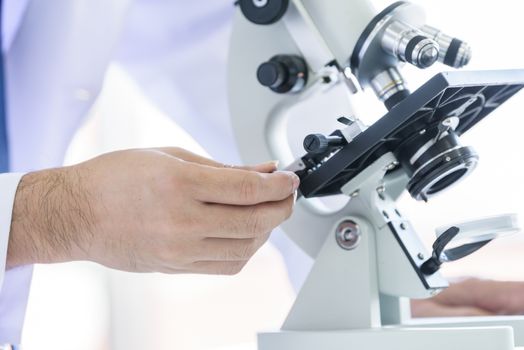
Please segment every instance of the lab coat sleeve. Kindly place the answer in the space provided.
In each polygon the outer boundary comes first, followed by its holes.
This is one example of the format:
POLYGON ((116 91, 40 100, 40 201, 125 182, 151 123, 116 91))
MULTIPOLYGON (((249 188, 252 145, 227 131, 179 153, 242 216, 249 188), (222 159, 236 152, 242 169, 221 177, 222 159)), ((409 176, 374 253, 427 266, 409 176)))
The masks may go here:
POLYGON ((3 283, 6 267, 7 252, 13 207, 16 191, 19 183, 23 174, 15 173, 8 173, 4 174, 0 174, 0 253, 0 291, 3 283))

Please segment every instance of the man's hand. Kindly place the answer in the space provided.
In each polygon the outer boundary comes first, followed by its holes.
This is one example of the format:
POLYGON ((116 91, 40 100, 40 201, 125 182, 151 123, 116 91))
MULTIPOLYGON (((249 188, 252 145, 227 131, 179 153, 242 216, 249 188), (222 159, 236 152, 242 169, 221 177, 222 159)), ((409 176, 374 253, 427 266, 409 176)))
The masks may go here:
POLYGON ((415 317, 444 317, 467 316, 506 315, 520 315, 524 314, 524 282, 504 282, 475 279, 467 279, 460 282, 451 284, 450 287, 437 296, 433 298, 425 300, 412 300, 412 315, 415 317))
POLYGON ((30 173, 23 177, 16 194, 8 253, 8 268, 26 264, 61 262, 75 260, 89 260, 117 269, 140 272, 236 274, 268 238, 271 231, 290 216, 294 203, 294 195, 300 181, 294 173, 277 171, 274 163, 263 164, 252 168, 238 168, 228 167, 178 148, 123 151, 107 154, 75 166, 30 173))

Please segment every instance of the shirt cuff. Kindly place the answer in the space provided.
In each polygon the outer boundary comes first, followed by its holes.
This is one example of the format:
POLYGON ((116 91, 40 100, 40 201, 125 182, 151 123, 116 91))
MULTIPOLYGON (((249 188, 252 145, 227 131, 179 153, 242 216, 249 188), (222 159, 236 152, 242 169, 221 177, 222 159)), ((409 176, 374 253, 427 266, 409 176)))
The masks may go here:
POLYGON ((7 252, 8 246, 12 215, 14 201, 17 188, 21 179, 24 174, 22 173, 6 173, 4 174, 0 174, 0 291, 3 283, 6 267, 7 252))

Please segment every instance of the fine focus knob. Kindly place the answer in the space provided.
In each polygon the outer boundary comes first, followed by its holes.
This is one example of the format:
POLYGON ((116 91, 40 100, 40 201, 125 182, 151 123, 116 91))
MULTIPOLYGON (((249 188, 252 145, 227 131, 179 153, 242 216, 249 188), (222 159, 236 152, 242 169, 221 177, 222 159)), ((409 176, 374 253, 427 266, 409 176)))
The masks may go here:
POLYGON ((268 61, 261 64, 257 70, 257 78, 259 83, 264 86, 269 88, 275 92, 279 93, 296 92, 300 91, 307 84, 307 67, 305 62, 301 57, 292 55, 276 55, 268 61))
POLYGON ((261 85, 271 88, 277 88, 283 84, 287 80, 288 72, 286 68, 282 63, 278 62, 270 61, 271 62, 266 62, 260 65, 257 72, 257 78, 261 85))

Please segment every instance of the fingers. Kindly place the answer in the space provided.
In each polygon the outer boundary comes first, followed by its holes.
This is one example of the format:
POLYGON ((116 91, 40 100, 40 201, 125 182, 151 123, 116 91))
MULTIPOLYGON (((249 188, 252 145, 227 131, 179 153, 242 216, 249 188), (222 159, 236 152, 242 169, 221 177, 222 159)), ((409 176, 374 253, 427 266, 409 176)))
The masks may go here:
POLYGON ((240 167, 242 169, 255 171, 263 173, 271 173, 277 170, 278 165, 278 161, 272 161, 270 162, 269 162, 257 165, 240 167))
POLYGON ((203 274, 222 275, 235 275, 239 273, 247 263, 247 261, 199 261, 191 265, 190 269, 191 273, 203 274))
POLYGON ((197 261, 229 261, 233 262, 238 261, 247 261, 253 256, 268 239, 270 235, 269 232, 252 239, 234 239, 212 238, 203 239, 198 251, 195 255, 197 261))
POLYGON ((286 172, 280 171, 269 174, 265 174, 257 172, 238 169, 214 168, 210 168, 202 169, 202 166, 194 165, 192 171, 188 171, 189 182, 193 185, 191 189, 194 199, 198 200, 202 202, 236 205, 252 205, 270 201, 279 201, 286 198, 295 192, 299 185, 300 180, 297 175, 291 172, 286 172))
POLYGON ((420 314, 429 314, 437 316, 461 316, 496 315, 519 315, 524 313, 524 283, 520 282, 504 282, 474 279, 467 279, 460 282, 451 284, 445 291, 430 300, 413 302, 413 306, 418 308, 420 314))
POLYGON ((177 158, 181 159, 185 161, 199 164, 219 168, 228 168, 241 169, 255 171, 265 173, 270 173, 276 171, 278 163, 277 161, 272 161, 252 166, 241 166, 227 165, 205 157, 196 154, 181 148, 175 147, 166 147, 164 148, 159 148, 158 150, 165 153, 177 158))
POLYGON ((214 167, 225 167, 225 165, 211 159, 198 155, 194 153, 181 148, 175 147, 167 147, 163 148, 158 148, 157 150, 188 162, 196 163, 199 164, 214 167))
POLYGON ((486 310, 479 308, 467 306, 451 306, 440 304, 430 299, 428 300, 412 300, 411 305, 412 317, 461 317, 484 316, 489 316, 493 314, 486 310))
POLYGON ((231 239, 207 238, 200 240, 197 244, 190 248, 191 254, 190 260, 176 266, 168 262, 177 258, 177 253, 172 251, 164 255, 166 257, 163 261, 161 272, 170 274, 187 273, 218 274, 225 275, 237 274, 242 268, 267 241, 271 233, 269 232, 252 239, 231 239))
POLYGON ((474 279, 468 279, 461 282, 451 285, 448 292, 441 297, 441 302, 447 304, 453 304, 459 302, 462 304, 481 308, 500 315, 520 315, 524 313, 524 282, 507 282, 486 280, 474 279))
POLYGON ((252 166, 229 166, 201 156, 180 148, 160 148, 159 151, 193 164, 190 178, 194 180, 195 190, 198 200, 205 202, 238 205, 250 205, 270 201, 282 200, 295 191, 299 184, 299 178, 293 172, 276 172, 278 162, 274 161, 252 166))
POLYGON ((208 219, 204 224, 209 227, 209 218, 215 221, 211 224, 214 230, 207 230, 206 234, 208 238, 232 238, 237 239, 256 238, 272 230, 291 216, 294 203, 294 196, 288 196, 285 200, 274 202, 268 202, 251 206, 232 206, 213 204, 206 204, 205 212, 208 219))
POLYGON ((508 282, 484 281, 487 287, 482 289, 478 299, 478 305, 499 315, 524 315, 524 282, 508 282))

